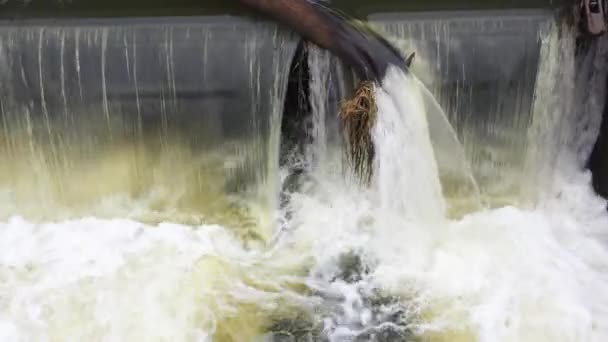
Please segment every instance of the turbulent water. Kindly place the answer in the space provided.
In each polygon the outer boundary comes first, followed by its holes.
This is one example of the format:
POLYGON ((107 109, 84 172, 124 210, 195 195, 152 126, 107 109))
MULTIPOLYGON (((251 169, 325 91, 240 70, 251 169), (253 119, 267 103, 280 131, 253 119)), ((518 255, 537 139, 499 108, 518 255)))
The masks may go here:
MULTIPOLYGON (((439 153, 433 139, 437 126, 430 123, 437 110, 428 100, 425 88, 414 77, 393 69, 376 92, 380 115, 372 134, 377 151, 371 187, 363 188, 344 172, 332 105, 345 90, 330 79, 332 64, 324 53, 311 52, 311 88, 314 140, 308 150, 307 174, 296 191, 286 194, 288 201, 278 213, 284 223, 273 239, 253 244, 229 223, 193 225, 176 220, 154 225, 134 219, 98 217, 42 220, 12 214, 0 223, 0 341, 92 340, 241 341, 604 341, 608 336, 608 244, 606 202, 592 192, 589 174, 581 166, 595 133, 579 121, 583 117, 593 124, 603 107, 595 96, 576 97, 578 80, 574 77, 573 32, 550 23, 540 33, 539 73, 533 91, 536 103, 529 103, 532 118, 525 131, 531 147, 525 149, 524 169, 544 181, 526 190, 534 194, 531 201, 512 201, 511 205, 471 206, 455 219, 449 213, 452 197, 444 195, 446 179, 442 179, 442 156, 461 153, 458 145, 439 153)), ((607 52, 604 41, 599 41, 585 58, 585 73, 605 73, 600 62, 607 52)))

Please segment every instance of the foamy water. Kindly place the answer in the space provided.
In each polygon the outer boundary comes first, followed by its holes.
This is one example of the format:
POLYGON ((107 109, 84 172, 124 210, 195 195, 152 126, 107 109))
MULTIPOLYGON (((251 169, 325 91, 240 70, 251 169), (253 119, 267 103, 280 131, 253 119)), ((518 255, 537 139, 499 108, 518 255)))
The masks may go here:
POLYGON ((532 209, 509 207, 472 212, 459 220, 446 219, 445 205, 426 121, 424 102, 417 94, 415 84, 402 74, 393 73, 377 93, 380 118, 373 133, 377 151, 374 185, 368 190, 355 187, 336 170, 313 171, 301 191, 290 195, 290 220, 274 245, 249 247, 227 227, 208 225, 194 227, 168 223, 152 226, 130 220, 89 218, 36 224, 16 216, 0 224, 0 341, 100 340, 235 341, 270 340, 269 332, 289 331, 300 322, 312 340, 325 336, 332 341, 371 340, 388 336, 388 340, 403 341, 419 336, 435 341, 605 341, 608 337, 608 243, 606 203, 591 191, 589 175, 582 171, 557 173, 555 191, 532 209), (346 268, 341 261, 345 255, 359 256, 346 268))
MULTIPOLYGON (((397 94, 413 89, 406 80, 394 75, 378 93, 380 113, 375 139, 380 172, 376 173, 377 194, 358 195, 336 188, 337 180, 319 186, 327 197, 319 201, 306 198, 298 216, 303 223, 297 232, 307 232, 317 245, 313 250, 323 273, 335 273, 335 261, 339 255, 351 250, 359 251, 369 263, 371 270, 360 283, 347 285, 346 290, 331 282, 324 285, 345 294, 343 304, 349 307, 340 311, 333 336, 337 342, 346 335, 352 337, 362 331, 371 308, 362 307, 364 289, 380 289, 401 298, 411 320, 408 328, 433 340, 524 341, 603 341, 608 335, 607 287, 608 253, 606 202, 592 192, 589 172, 575 171, 569 166, 557 171, 554 188, 558 189, 533 209, 509 207, 472 212, 459 220, 448 220, 442 214, 442 198, 437 195, 437 172, 432 153, 428 153, 428 133, 411 134, 412 128, 424 128, 424 119, 411 112, 422 109, 419 101, 397 94), (430 211, 435 210, 435 220, 425 220, 430 211), (408 147, 399 149, 398 139, 408 147), (382 172, 383 166, 394 173, 382 172), (339 328, 348 327, 349 334, 339 328)), ((368 325, 382 326, 368 320, 368 325)))

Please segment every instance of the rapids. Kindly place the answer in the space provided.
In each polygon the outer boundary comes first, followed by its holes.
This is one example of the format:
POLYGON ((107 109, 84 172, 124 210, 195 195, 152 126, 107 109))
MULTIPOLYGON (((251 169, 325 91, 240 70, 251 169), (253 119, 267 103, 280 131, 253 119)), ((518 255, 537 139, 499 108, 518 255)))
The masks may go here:
MULTIPOLYGON (((134 215, 128 218, 86 217, 40 221, 14 214, 0 222, 0 341, 160 340, 173 341, 605 341, 608 337, 608 221, 606 202, 592 192, 589 173, 579 166, 589 143, 577 126, 568 133, 560 123, 569 122, 575 113, 564 99, 576 87, 572 69, 563 66, 574 61, 559 54, 570 46, 567 31, 558 39, 559 27, 551 25, 544 32, 539 69, 546 73, 537 77, 536 102, 529 139, 548 139, 560 129, 559 147, 548 152, 529 148, 531 158, 554 165, 543 177, 550 177, 530 191, 537 195, 505 205, 473 205, 458 215, 450 215, 450 201, 459 200, 443 194, 442 157, 452 153, 436 153, 433 136, 426 91, 414 77, 393 69, 376 92, 380 114, 372 135, 377 151, 372 186, 364 189, 345 172, 339 142, 331 139, 336 127, 328 100, 327 82, 319 79, 331 65, 319 51, 311 53, 314 140, 308 150, 314 157, 298 190, 287 194, 289 202, 276 213, 284 223, 272 240, 249 239, 228 223, 143 222, 134 215), (567 84, 555 90, 555 76, 567 84), (564 112, 554 112, 558 105, 564 112)), ((601 106, 578 104, 594 116, 601 106)), ((597 59, 605 53, 602 42, 595 49, 597 59)), ((2 206, 11 207, 10 198, 0 197, 2 206)), ((453 154, 460 155, 461 147, 452 145, 453 154)))

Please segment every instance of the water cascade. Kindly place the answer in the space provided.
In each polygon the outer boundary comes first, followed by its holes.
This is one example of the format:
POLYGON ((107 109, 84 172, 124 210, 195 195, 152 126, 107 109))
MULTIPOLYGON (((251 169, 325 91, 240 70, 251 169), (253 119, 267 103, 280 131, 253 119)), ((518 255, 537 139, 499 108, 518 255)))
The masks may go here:
POLYGON ((550 25, 552 18, 550 12, 534 11, 493 12, 400 14, 375 15, 372 19, 375 25, 405 51, 416 51, 418 57, 413 67, 414 72, 436 97, 457 132, 485 201, 492 205, 519 202, 525 177, 523 172, 528 141, 527 130, 533 114, 533 105, 540 49, 539 31, 543 25, 550 25))
MULTIPOLYGON (((352 178, 344 162, 342 141, 336 116, 338 103, 352 91, 352 77, 333 57, 310 46, 308 50, 310 126, 304 148, 283 161, 278 173, 278 127, 242 116, 253 103, 278 117, 287 68, 289 40, 265 25, 238 35, 247 36, 247 61, 266 50, 256 44, 275 46, 270 74, 263 73, 258 62, 238 66, 235 75, 248 75, 250 84, 237 84, 233 89, 247 92, 246 96, 219 104, 191 104, 197 109, 237 106, 240 126, 224 125, 223 116, 200 125, 217 138, 197 149, 205 158, 218 154, 222 163, 232 158, 223 144, 231 141, 247 157, 251 146, 267 152, 251 163, 267 177, 254 188, 272 190, 272 182, 297 167, 304 171, 276 209, 285 222, 269 244, 249 244, 255 238, 238 233, 231 221, 210 221, 205 217, 194 223, 166 215, 151 223, 134 215, 105 217, 102 212, 86 211, 93 217, 24 215, 19 207, 8 210, 0 224, 0 340, 67 340, 292 341, 602 341, 608 338, 608 249, 606 243, 606 202, 592 192, 589 175, 582 168, 596 132, 590 128, 601 116, 600 88, 588 95, 581 86, 601 80, 606 72, 599 62, 607 52, 606 38, 596 42, 583 57, 574 58, 574 31, 544 13, 525 16, 473 13, 420 15, 422 19, 377 17, 373 20, 390 38, 418 54, 412 75, 392 69, 376 92, 380 115, 372 133, 376 151, 372 184, 366 188, 352 178), (253 145, 255 129, 267 132, 262 145, 253 145)), ((0 57, 19 67, 0 69, 12 82, 37 89, 25 100, 1 86, 4 129, 3 150, 17 166, 25 155, 33 166, 44 161, 42 171, 82 161, 64 153, 72 136, 55 125, 75 126, 77 110, 92 121, 84 142, 93 140, 97 152, 111 153, 131 122, 115 113, 141 113, 146 93, 179 94, 181 81, 196 70, 178 71, 177 42, 197 30, 173 28, 173 36, 159 53, 143 53, 133 39, 123 43, 112 27, 79 42, 117 50, 86 65, 96 71, 101 84, 73 88, 60 86, 83 75, 85 66, 47 68, 45 64, 72 51, 82 62, 86 51, 58 43, 58 53, 25 69, 15 50, 16 39, 3 38, 0 57), (162 83, 151 90, 138 81, 142 62, 131 53, 159 59, 159 66, 142 73, 162 83), (134 102, 112 101, 118 90, 113 77, 130 77, 136 96, 134 102), (82 106, 79 88, 85 96, 98 96, 94 107, 82 106), (46 70, 59 73, 46 84, 46 70), (118 65, 131 72, 109 72, 118 65), (26 137, 9 133, 19 127, 26 137), (35 71, 33 83, 24 69, 35 71), (77 77, 60 76, 71 70, 77 77), (135 104, 133 112, 121 107, 135 104)), ((179 96, 145 100, 168 116, 150 131, 162 149, 190 136, 196 143, 198 124, 176 125, 182 103, 179 96)), ((43 48, 52 29, 26 31, 32 38, 19 40, 43 48)), ((203 88, 222 85, 208 79, 191 83, 203 88)), ((138 148, 155 146, 142 131, 138 148)), ((210 72, 233 72, 224 68, 207 68, 208 61, 197 65, 210 72)), ((71 184, 78 177, 54 177, 71 184)), ((35 166, 23 178, 38 176, 35 166)), ((74 153, 80 155, 87 144, 79 144, 74 153)), ((210 35, 207 44, 223 46, 210 35)), ((8 195, 32 193, 8 189, 8 195)), ((172 161, 170 171, 183 167, 172 161)))
POLYGON ((234 19, 208 17, 199 19, 128 20, 67 22, 60 26, 42 22, 0 27, 0 94, 2 115, 0 189, 3 204, 0 215, 3 219, 16 214, 35 220, 63 219, 91 215, 110 218, 127 217, 150 222, 169 220, 185 223, 235 223, 263 219, 269 226, 278 191, 276 157, 287 70, 295 40, 272 25, 242 22, 234 19))

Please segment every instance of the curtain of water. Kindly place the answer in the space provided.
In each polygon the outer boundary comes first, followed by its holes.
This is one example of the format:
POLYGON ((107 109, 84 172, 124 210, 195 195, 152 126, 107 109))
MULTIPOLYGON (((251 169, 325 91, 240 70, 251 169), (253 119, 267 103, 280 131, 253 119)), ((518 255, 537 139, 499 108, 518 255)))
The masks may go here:
MULTIPOLYGON (((519 202, 522 184, 524 163, 526 152, 526 130, 531 119, 536 74, 539 57, 539 30, 542 24, 552 20, 549 12, 519 12, 515 13, 504 12, 498 13, 486 12, 442 13, 406 15, 377 15, 372 18, 374 25, 387 34, 390 40, 407 53, 414 51, 418 54, 411 69, 430 90, 446 113, 464 147, 468 159, 484 200, 491 205, 519 202)), ((443 182, 446 195, 450 196, 450 180, 443 182)), ((440 165, 445 156, 438 155, 440 165)))
POLYGON ((541 30, 539 36, 541 40, 541 57, 539 64, 530 126, 527 131, 527 153, 524 166, 525 179, 522 183, 522 196, 526 201, 536 202, 543 193, 549 190, 552 183, 557 160, 557 155, 567 142, 563 138, 563 128, 568 116, 574 113, 575 85, 574 79, 575 73, 575 33, 573 29, 554 23, 547 23, 541 30))
MULTIPOLYGON (((353 75, 345 71, 342 65, 336 60, 330 57, 328 53, 312 47, 309 54, 309 58, 311 78, 310 85, 313 122, 313 142, 310 154, 312 159, 323 160, 319 165, 315 165, 317 172, 322 171, 326 173, 332 170, 338 170, 344 175, 349 175, 348 166, 342 159, 345 151, 337 117, 339 109, 340 101, 352 94, 354 83, 353 75)), ((452 195, 458 194, 464 201, 456 205, 454 199, 450 204, 451 213, 457 213, 464 205, 469 209, 479 207, 479 191, 457 137, 444 112, 430 91, 418 79, 412 79, 413 84, 406 83, 414 88, 423 103, 435 149, 443 184, 443 192, 452 195)))
POLYGON ((317 159, 317 165, 323 165, 326 159, 327 145, 327 135, 334 132, 328 132, 327 126, 328 112, 327 107, 329 106, 327 92, 330 81, 331 74, 330 70, 331 58, 329 52, 310 46, 309 51, 310 79, 310 99, 312 114, 312 135, 313 141, 311 155, 317 159))
POLYGON ((267 213, 275 207, 279 129, 289 64, 294 46, 291 35, 279 32, 274 25, 215 18, 202 18, 195 21, 164 19, 157 23, 134 20, 126 22, 67 22, 63 25, 31 23, 24 27, 6 25, 0 27, 0 101, 2 129, 0 133, 0 194, 4 197, 0 218, 18 214, 37 219, 70 217, 82 214, 116 217, 135 217, 146 221, 211 222, 238 224, 247 221, 252 208, 241 210, 243 199, 267 213))
POLYGON ((436 222, 445 219, 446 206, 440 182, 439 170, 433 149, 425 104, 421 92, 414 79, 395 70, 390 70, 383 82, 383 87, 376 91, 379 112, 377 121, 372 134, 375 146, 375 155, 374 179, 380 207, 388 213, 399 213, 405 219, 417 222, 436 222))
POLYGON ((341 101, 351 93, 353 84, 351 75, 336 58, 332 57, 330 53, 311 45, 309 49, 310 80, 310 98, 312 114, 312 143, 308 153, 308 158, 314 161, 315 170, 322 173, 343 172, 346 166, 343 162, 343 142, 338 113, 341 101))
POLYGON ((525 172, 528 180, 524 187, 524 198, 537 201, 561 191, 555 184, 556 178, 571 177, 584 169, 600 129, 603 110, 605 103, 607 67, 605 62, 608 57, 608 38, 603 37, 590 41, 588 47, 580 49, 579 55, 575 57, 576 45, 576 30, 566 25, 548 24, 542 31, 542 47, 538 73, 532 122, 528 132, 529 147, 527 152, 525 172))

